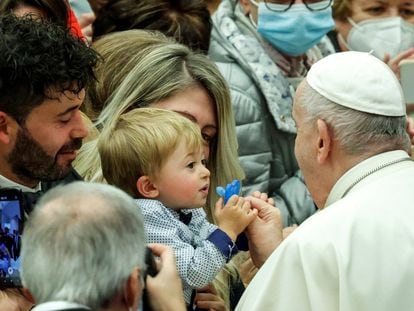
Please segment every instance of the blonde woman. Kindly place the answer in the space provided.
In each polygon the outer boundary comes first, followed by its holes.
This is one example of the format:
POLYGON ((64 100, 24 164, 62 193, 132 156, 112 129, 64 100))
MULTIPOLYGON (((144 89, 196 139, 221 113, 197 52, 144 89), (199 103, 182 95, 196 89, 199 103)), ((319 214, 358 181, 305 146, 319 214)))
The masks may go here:
MULTIPOLYGON (((206 213, 210 222, 217 223, 213 213, 214 203, 219 199, 214 190, 218 185, 224 185, 234 179, 244 179, 244 174, 238 162, 234 119, 227 84, 214 64, 205 56, 194 52, 185 46, 173 42, 162 35, 141 30, 131 30, 123 32, 113 33, 102 37, 94 43, 94 48, 103 56, 103 61, 96 70, 96 82, 88 89, 85 102, 85 110, 91 119, 96 121, 96 127, 102 128, 117 116, 136 108, 149 107, 163 108, 175 111, 185 116, 197 124, 203 137, 204 153, 207 160, 207 167, 210 171, 210 189, 205 207, 206 213)), ((104 181, 102 174, 100 161, 95 140, 91 140, 82 147, 76 160, 75 168, 87 181, 104 181)), ((232 279, 231 283, 238 283, 237 274, 233 267, 230 274, 224 273, 215 285, 223 298, 229 299, 228 289, 229 277, 232 279)), ((236 303, 238 298, 229 298, 236 303)))
MULTIPOLYGON (((193 52, 183 45, 175 43, 160 34, 153 34, 140 30, 132 30, 124 32, 114 33, 103 37, 94 44, 95 49, 103 56, 103 63, 96 68, 96 82, 91 85, 87 92, 85 103, 85 111, 92 120, 97 120, 96 127, 101 128, 114 117, 135 108, 151 106, 173 110, 187 117, 199 126, 204 142, 204 152, 207 159, 207 166, 211 173, 211 190, 220 185, 224 185, 234 179, 244 179, 244 174, 238 162, 234 120, 227 84, 215 66, 206 56, 193 52), (103 110, 99 115, 100 106, 103 110)), ((103 181, 95 140, 85 144, 80 151, 75 164, 76 169, 85 179, 93 181, 103 181)), ((210 220, 214 220, 211 211, 218 198, 214 191, 210 191, 206 211, 210 220)))

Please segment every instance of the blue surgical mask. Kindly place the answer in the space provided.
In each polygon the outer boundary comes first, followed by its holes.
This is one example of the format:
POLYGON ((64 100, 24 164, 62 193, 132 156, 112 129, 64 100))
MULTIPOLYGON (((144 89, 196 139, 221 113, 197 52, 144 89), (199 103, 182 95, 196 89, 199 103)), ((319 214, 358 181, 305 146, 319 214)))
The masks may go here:
MULTIPOLYGON (((257 31, 273 46, 278 50, 287 55, 294 56, 298 56, 304 54, 312 47, 318 43, 327 32, 334 28, 334 21, 332 17, 332 11, 331 6, 319 11, 311 11, 303 4, 293 4, 286 12, 276 12, 269 9, 264 2, 258 3, 258 20, 257 31)), ((255 1, 250 2, 255 3, 255 1)))

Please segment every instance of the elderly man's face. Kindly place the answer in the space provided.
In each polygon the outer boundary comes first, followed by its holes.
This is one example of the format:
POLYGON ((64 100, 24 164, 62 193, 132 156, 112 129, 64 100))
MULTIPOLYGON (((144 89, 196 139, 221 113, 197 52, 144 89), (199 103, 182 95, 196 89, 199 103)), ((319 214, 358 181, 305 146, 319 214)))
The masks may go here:
POLYGON ((296 124, 297 130, 297 134, 295 142, 295 154, 300 168, 304 176, 306 184, 311 194, 315 198, 316 190, 318 186, 317 159, 317 151, 318 137, 315 123, 305 122, 306 111, 300 104, 300 96, 303 84, 298 87, 295 97, 292 114, 296 124))

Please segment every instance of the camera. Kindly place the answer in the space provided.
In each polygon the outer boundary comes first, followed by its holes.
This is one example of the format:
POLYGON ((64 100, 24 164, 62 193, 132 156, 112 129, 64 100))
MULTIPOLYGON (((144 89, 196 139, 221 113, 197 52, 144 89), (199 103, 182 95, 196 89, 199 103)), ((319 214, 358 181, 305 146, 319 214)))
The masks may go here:
MULTIPOLYGON (((146 249, 145 258, 145 262, 146 268, 144 276, 144 282, 146 283, 147 276, 149 275, 153 277, 158 273, 157 267, 154 256, 153 255, 151 249, 147 247, 146 249)), ((149 300, 147 290, 148 289, 144 288, 142 300, 142 306, 144 311, 150 311, 153 309, 150 307, 149 300)))
POLYGON ((21 287, 20 270, 20 261, 21 235, 23 230, 24 212, 24 208, 23 210, 25 200, 21 191, 16 189, 0 189, 0 289, 21 287))
POLYGON ((146 269, 146 273, 144 278, 146 279, 146 276, 149 275, 153 277, 158 273, 158 272, 154 256, 153 255, 150 248, 147 247, 146 249, 145 258, 146 269))

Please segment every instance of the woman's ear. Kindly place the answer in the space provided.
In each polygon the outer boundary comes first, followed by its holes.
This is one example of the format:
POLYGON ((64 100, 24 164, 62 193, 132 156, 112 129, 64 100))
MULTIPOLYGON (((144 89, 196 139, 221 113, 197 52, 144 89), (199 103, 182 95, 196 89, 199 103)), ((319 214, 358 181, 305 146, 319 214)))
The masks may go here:
POLYGON ((151 180, 149 176, 142 176, 140 177, 139 177, 136 184, 139 194, 146 198, 149 198, 153 199, 158 197, 159 193, 159 192, 156 186, 151 180))

